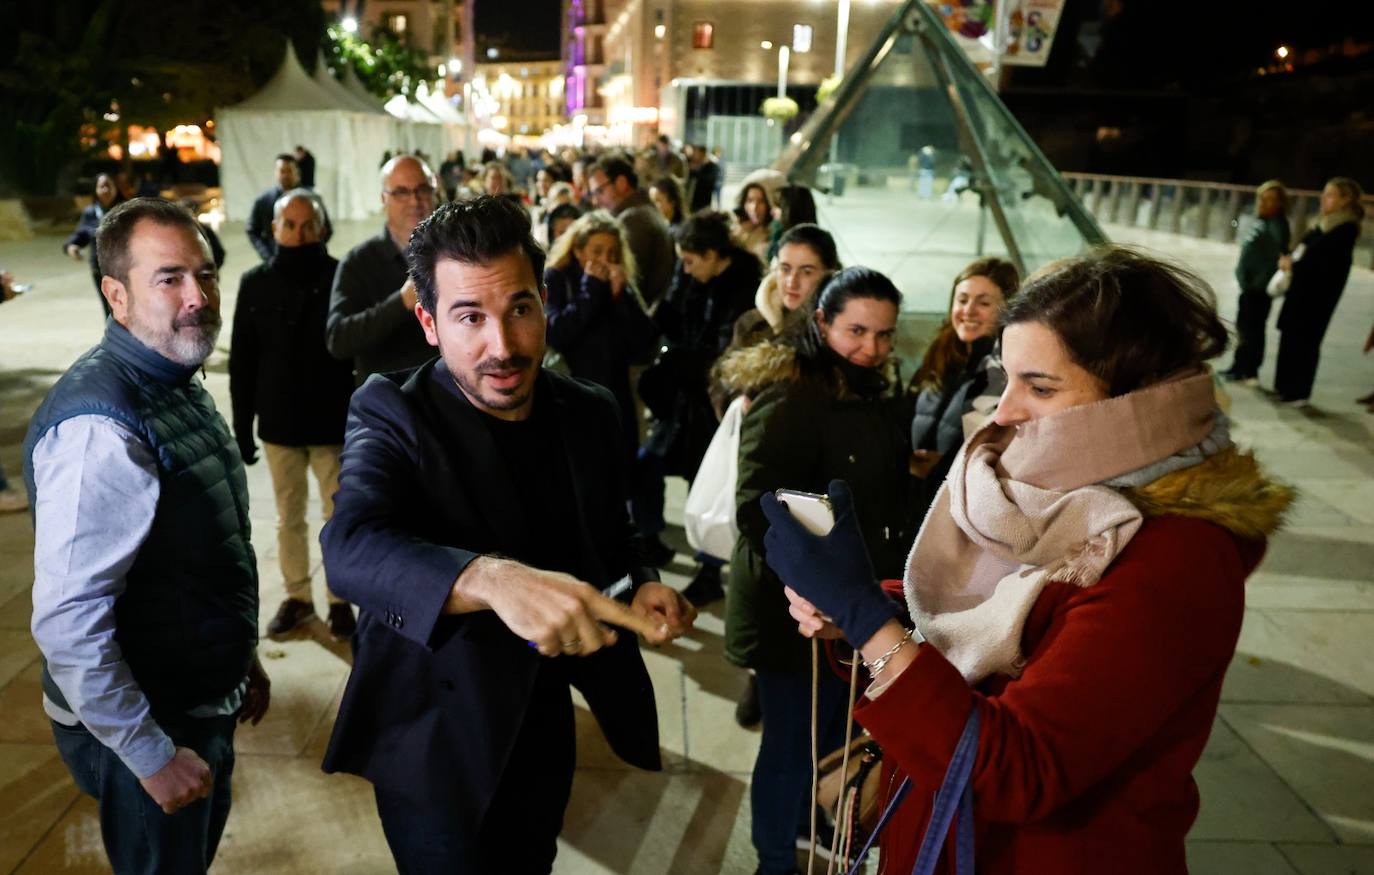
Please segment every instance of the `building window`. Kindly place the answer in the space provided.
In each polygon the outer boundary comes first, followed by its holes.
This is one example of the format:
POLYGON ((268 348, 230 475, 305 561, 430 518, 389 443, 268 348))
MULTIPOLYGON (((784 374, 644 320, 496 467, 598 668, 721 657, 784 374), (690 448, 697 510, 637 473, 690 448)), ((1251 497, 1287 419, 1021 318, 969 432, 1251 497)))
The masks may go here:
POLYGON ((693 33, 693 49, 713 49, 714 27, 712 23, 708 21, 699 21, 694 24, 693 33))
POLYGON ((393 14, 386 15, 385 24, 387 29, 399 36, 404 37, 407 31, 408 22, 406 14, 393 14))
POLYGON ((813 40, 813 29, 811 25, 803 24, 794 24, 792 34, 792 51, 795 53, 806 53, 811 51, 813 40))

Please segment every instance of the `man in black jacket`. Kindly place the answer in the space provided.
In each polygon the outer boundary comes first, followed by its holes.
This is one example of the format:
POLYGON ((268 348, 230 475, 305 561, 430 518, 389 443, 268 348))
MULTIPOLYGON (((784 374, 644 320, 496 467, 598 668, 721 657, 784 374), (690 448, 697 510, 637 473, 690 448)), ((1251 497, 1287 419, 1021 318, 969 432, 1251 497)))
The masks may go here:
POLYGON ((486 196, 443 206, 417 228, 407 254, 419 301, 414 313, 440 356, 403 380, 374 375, 353 395, 334 515, 321 535, 333 587, 362 608, 353 666, 323 768, 354 773, 372 780, 385 833, 400 872, 548 873, 551 869, 575 765, 571 685, 581 690, 614 751, 633 766, 660 768, 654 695, 633 634, 617 633, 602 622, 638 632, 657 645, 685 631, 694 616, 689 604, 632 560, 631 529, 626 515, 617 406, 607 389, 540 369, 545 347, 541 249, 532 239, 526 210, 506 198, 486 196))
POLYGON ((343 258, 332 289, 326 341, 331 354, 353 363, 356 381, 359 385, 370 375, 411 369, 432 358, 434 353, 414 317, 416 302, 415 286, 407 274, 404 252, 414 228, 434 210, 437 182, 427 164, 412 155, 399 155, 386 161, 381 170, 381 200, 387 221, 380 234, 354 247, 343 258))
MULTIPOLYGON (((302 185, 300 169, 296 156, 290 153, 283 153, 276 156, 275 169, 275 185, 263 192, 255 200, 245 230, 250 242, 263 260, 267 261, 274 253, 277 245, 272 228, 275 204, 284 193, 302 185)), ((321 201, 320 208, 324 212, 320 240, 327 243, 332 235, 332 225, 321 201)))
MULTIPOLYGON (((257 461, 252 427, 255 417, 272 480, 278 516, 278 555, 287 596, 266 629, 269 635, 282 635, 313 617, 307 523, 308 470, 316 476, 324 520, 329 518, 338 484, 339 460, 349 399, 353 389, 351 367, 328 354, 324 341, 329 295, 337 264, 320 241, 324 212, 313 192, 295 188, 279 197, 272 226, 277 249, 268 261, 249 270, 241 279, 233 326, 229 364, 230 390, 236 439, 246 465, 257 461)), ((349 638, 356 626, 350 606, 326 587, 329 603, 329 626, 334 637, 349 638)))

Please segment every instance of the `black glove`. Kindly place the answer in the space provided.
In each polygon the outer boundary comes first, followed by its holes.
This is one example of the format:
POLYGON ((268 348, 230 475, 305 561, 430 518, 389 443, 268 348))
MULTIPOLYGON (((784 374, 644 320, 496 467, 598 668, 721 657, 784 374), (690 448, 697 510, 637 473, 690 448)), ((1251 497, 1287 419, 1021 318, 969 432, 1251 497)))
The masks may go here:
POLYGON ((255 444, 251 436, 238 436, 237 442, 244 465, 252 465, 256 463, 257 459, 257 449, 255 444))
POLYGON ((770 492, 761 497, 762 508, 771 525, 764 539, 767 562, 781 580, 832 620, 856 649, 861 647, 889 620, 898 616, 897 606, 882 590, 876 579, 853 506, 853 498, 847 483, 836 479, 827 487, 836 523, 827 536, 811 534, 770 492))

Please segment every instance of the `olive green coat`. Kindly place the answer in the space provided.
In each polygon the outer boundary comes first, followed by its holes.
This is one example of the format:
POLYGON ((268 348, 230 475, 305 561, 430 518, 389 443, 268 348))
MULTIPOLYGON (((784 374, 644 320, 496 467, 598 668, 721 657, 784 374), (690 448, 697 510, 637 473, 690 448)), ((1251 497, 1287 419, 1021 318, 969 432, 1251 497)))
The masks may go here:
POLYGON ((886 391, 864 398, 853 392, 841 375, 838 391, 798 376, 795 350, 781 343, 767 342, 728 355, 719 371, 730 386, 754 399, 742 425, 737 490, 737 522, 740 533, 730 562, 725 641, 727 659, 740 666, 769 671, 804 673, 809 665, 809 649, 788 612, 782 583, 765 563, 763 541, 768 526, 758 501, 765 492, 783 488, 824 494, 831 479, 845 479, 852 488, 863 533, 879 579, 900 578, 915 531, 910 516, 915 481, 908 474, 910 401, 902 396, 893 366, 886 391))

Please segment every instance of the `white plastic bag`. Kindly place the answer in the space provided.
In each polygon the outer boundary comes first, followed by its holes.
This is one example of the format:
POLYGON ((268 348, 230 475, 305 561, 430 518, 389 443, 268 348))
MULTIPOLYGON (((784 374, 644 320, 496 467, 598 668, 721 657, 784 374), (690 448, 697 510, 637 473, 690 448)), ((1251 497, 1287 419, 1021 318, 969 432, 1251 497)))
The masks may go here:
MULTIPOLYGON (((1277 269, 1266 286, 1266 291, 1271 298, 1279 298, 1286 294, 1291 285, 1292 277, 1292 272, 1288 270, 1277 269)), ((1302 259, 1306 246, 1301 244, 1293 250, 1291 257, 1294 262, 1302 259)))
POLYGON ((684 508, 684 525, 688 542, 692 548, 724 561, 730 560, 738 533, 735 520, 739 445, 745 398, 740 395, 729 405, 710 443, 689 491, 684 508))

